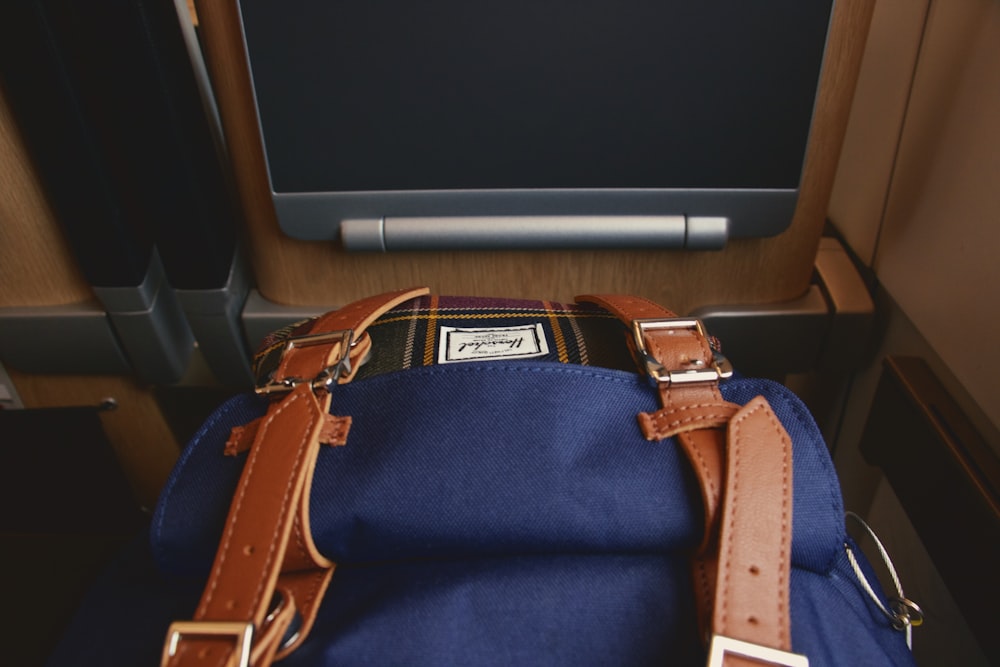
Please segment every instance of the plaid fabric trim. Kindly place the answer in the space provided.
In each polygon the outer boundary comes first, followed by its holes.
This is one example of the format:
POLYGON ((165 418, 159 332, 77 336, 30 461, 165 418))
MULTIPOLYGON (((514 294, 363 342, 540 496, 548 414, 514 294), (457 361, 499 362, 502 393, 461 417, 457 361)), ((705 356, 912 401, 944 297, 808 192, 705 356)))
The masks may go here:
MULTIPOLYGON (((394 371, 437 364, 440 327, 477 328, 498 328, 541 324, 550 352, 534 359, 582 365, 592 365, 631 371, 637 370, 627 346, 628 330, 616 317, 591 304, 564 304, 546 301, 436 296, 418 298, 400 305, 377 319, 368 329, 372 342, 372 356, 358 372, 357 379, 394 371)), ((308 333, 314 320, 305 320, 276 331, 265 339, 253 361, 253 371, 258 380, 266 379, 277 367, 287 338, 308 333)))
POLYGON ((538 360, 632 370, 637 369, 626 346, 627 330, 617 318, 596 306, 537 301, 466 297, 426 296, 401 305, 376 320, 368 329, 373 345, 372 359, 359 371, 358 379, 387 372, 437 364, 441 327, 475 328, 500 328, 540 324, 548 343, 549 353, 534 358, 538 360))

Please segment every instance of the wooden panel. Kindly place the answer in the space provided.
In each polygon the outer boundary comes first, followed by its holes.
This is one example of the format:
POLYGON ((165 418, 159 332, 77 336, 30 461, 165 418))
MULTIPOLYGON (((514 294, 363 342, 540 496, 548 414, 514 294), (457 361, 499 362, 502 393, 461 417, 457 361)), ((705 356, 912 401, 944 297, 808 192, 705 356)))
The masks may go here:
POLYGON ((1000 6, 996 0, 934 0, 931 5, 874 265, 880 281, 995 425, 1000 425, 1000 356, 969 340, 993 341, 1000 337, 1000 311, 992 305, 1000 278, 997 250, 1000 246, 1000 193, 1000 134, 997 130, 1000 106, 1000 6))
POLYGON ((262 295, 278 303, 301 305, 338 305, 373 293, 410 285, 429 285, 436 293, 567 299, 582 292, 627 292, 646 296, 682 312, 710 304, 784 301, 803 294, 809 283, 872 12, 875 0, 837 0, 815 117, 810 139, 799 204, 790 230, 772 239, 734 241, 722 252, 633 251, 417 252, 386 254, 348 254, 332 243, 301 242, 280 233, 270 195, 235 1, 196 1, 206 56, 218 102, 246 222, 251 259, 262 295))
MULTIPOLYGON (((50 306, 82 302, 93 298, 93 293, 78 268, 56 222, 4 99, 0 95, 0 307, 50 306)), ((79 405, 95 405, 106 396, 115 396, 121 407, 118 411, 102 414, 102 422, 141 503, 151 507, 178 453, 177 443, 166 424, 152 393, 124 377, 54 376, 28 375, 8 369, 25 407, 55 407, 79 405)))
POLYGON ((855 253, 868 266, 872 263, 909 97, 930 0, 880 0, 876 5, 863 61, 830 202, 829 217, 855 253))
POLYGON ((77 266, 57 226, 4 97, 0 90, 0 307, 43 305, 58 305, 83 301, 93 296, 77 266))

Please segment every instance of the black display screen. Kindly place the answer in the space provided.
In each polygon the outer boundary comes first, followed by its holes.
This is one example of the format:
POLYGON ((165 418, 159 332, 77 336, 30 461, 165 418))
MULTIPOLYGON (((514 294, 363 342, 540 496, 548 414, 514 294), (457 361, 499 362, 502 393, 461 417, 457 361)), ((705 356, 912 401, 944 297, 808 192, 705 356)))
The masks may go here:
POLYGON ((272 184, 276 192, 325 192, 487 189, 666 188, 798 188, 833 0, 681 0, 507 0, 500 2, 433 0, 418 2, 307 0, 241 0, 240 4, 272 184))

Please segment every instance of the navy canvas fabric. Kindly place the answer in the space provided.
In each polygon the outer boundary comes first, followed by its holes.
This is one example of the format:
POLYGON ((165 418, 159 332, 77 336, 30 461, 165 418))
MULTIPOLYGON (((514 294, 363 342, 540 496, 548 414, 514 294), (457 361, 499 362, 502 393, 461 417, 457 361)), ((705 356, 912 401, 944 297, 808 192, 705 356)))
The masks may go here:
MULTIPOLYGON (((687 558, 700 539, 701 513, 697 484, 674 440, 654 443, 642 439, 635 414, 657 408, 656 390, 636 373, 547 362, 467 362, 384 374, 335 388, 332 412, 354 418, 346 447, 322 447, 312 490, 311 523, 318 548, 339 564, 310 638, 283 665, 582 665, 704 664, 704 648, 697 631, 687 558)), ((245 456, 222 457, 222 447, 231 427, 263 414, 266 405, 254 396, 238 396, 221 407, 186 448, 156 508, 148 544, 140 544, 95 590, 51 664, 137 664, 156 661, 169 620, 190 618, 212 559, 245 456), (111 624, 87 619, 113 616, 111 624)), ((740 404, 763 394, 793 439, 794 485, 791 610, 793 647, 816 665, 912 665, 902 633, 894 631, 862 590, 844 555, 845 534, 840 489, 825 445, 806 408, 782 386, 762 380, 735 379, 722 383, 724 398, 740 404)))

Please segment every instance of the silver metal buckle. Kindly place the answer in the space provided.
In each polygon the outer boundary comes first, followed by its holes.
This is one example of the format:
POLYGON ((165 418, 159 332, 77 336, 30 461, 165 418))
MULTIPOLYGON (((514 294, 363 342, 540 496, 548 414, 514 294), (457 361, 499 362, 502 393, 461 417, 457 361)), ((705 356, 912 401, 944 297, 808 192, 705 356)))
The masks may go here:
POLYGON ((713 356, 710 365, 704 360, 692 360, 693 369, 667 369, 649 353, 644 340, 644 334, 649 331, 662 329, 673 330, 690 330, 707 340, 708 336, 701 321, 696 319, 671 318, 673 319, 637 319, 632 322, 633 334, 636 346, 649 376, 658 382, 673 384, 715 382, 732 376, 733 368, 730 362, 721 354, 713 351, 713 356))
POLYGON ((273 396, 291 392, 297 386, 307 382, 315 390, 325 389, 329 390, 341 376, 349 374, 351 370, 350 359, 350 352, 353 335, 353 330, 341 330, 293 337, 286 339, 282 357, 293 349, 320 345, 340 343, 340 357, 331 365, 326 367, 314 378, 289 377, 277 379, 271 379, 255 388, 257 394, 263 396, 273 396))
POLYGON ((764 646, 720 635, 713 635, 710 647, 708 662, 708 667, 722 667, 726 654, 755 660, 765 664, 786 667, 808 667, 809 662, 806 656, 764 646))
POLYGON ((236 663, 239 667, 249 667, 254 627, 252 623, 211 621, 190 621, 186 622, 175 622, 170 625, 161 660, 161 665, 167 665, 170 659, 176 654, 179 641, 183 636, 196 636, 206 638, 230 638, 234 640, 236 663))

